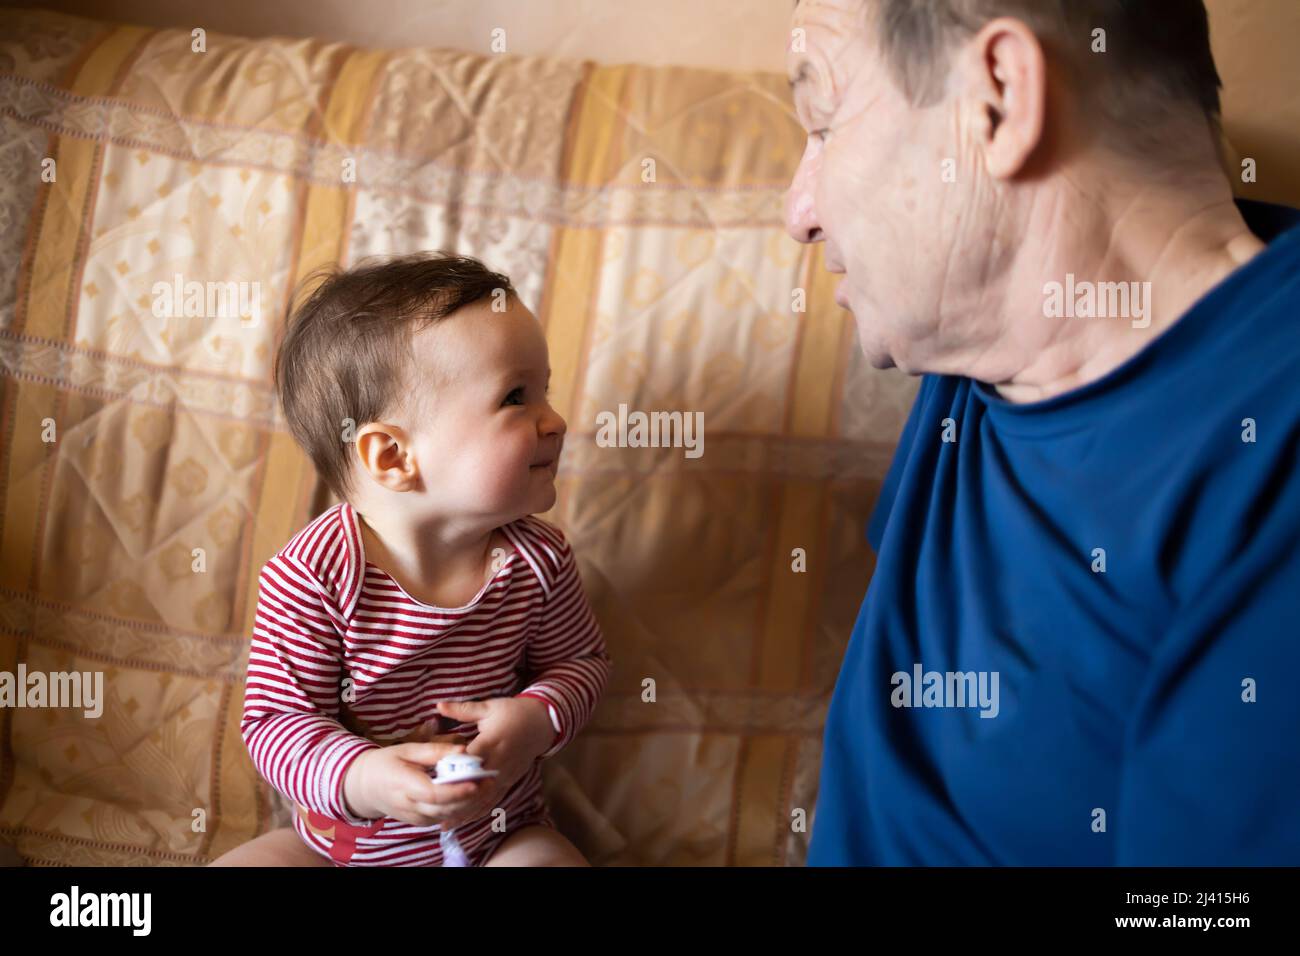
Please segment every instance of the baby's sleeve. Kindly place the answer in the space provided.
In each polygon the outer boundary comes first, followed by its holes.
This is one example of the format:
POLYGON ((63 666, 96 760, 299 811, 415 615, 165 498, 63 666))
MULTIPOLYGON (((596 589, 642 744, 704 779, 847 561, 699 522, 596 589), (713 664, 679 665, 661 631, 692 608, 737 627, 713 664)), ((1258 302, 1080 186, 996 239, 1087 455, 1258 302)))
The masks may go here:
POLYGON ((554 584, 542 610, 542 621, 526 650, 525 663, 528 685, 515 696, 536 698, 547 704, 556 733, 553 745, 540 756, 551 757, 569 743, 590 718, 605 688, 612 666, 601 630, 584 592, 574 556, 567 541, 562 538, 557 553, 559 565, 554 584))
POLYGON ((259 576, 259 590, 247 674, 241 733, 258 772, 286 798, 321 814, 357 825, 368 822, 349 812, 343 794, 343 779, 355 758, 378 745, 345 729, 339 721, 342 645, 324 592, 313 573, 293 559, 279 554, 265 564, 259 576))

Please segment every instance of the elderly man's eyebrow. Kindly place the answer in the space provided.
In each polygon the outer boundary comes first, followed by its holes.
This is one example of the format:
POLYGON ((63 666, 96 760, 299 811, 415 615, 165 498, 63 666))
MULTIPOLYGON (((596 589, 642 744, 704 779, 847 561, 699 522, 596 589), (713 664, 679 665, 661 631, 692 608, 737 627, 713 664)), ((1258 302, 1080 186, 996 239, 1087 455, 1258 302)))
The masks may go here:
POLYGON ((794 78, 789 80, 789 84, 791 89, 797 88, 798 84, 808 79, 812 73, 811 64, 805 61, 801 66, 797 74, 794 78))

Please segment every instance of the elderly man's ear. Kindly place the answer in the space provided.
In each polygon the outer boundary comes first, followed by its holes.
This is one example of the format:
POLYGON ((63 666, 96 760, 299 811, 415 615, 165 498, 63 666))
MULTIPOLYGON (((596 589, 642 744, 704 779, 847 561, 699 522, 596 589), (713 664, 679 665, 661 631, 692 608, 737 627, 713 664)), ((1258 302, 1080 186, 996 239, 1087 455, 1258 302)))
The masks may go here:
POLYGON ((417 489, 419 482, 419 470, 409 435, 399 426, 383 423, 368 423, 357 429, 355 441, 356 452, 364 473, 368 474, 375 482, 392 491, 407 491, 417 489))
POLYGON ((1044 54, 1038 39, 1022 21, 1003 17, 989 22, 965 45, 960 57, 963 109, 971 110, 968 127, 976 141, 970 144, 982 152, 987 173, 997 179, 1012 179, 1023 171, 1043 138, 1048 79, 1044 54))

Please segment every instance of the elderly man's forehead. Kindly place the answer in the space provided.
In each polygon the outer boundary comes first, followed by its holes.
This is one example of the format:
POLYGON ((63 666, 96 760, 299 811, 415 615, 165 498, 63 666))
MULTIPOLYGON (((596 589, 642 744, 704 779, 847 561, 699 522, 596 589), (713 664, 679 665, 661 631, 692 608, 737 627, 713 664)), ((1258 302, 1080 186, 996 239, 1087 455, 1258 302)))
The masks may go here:
POLYGON ((852 41, 861 38, 865 25, 867 0, 800 0, 794 11, 791 23, 791 36, 787 48, 787 70, 791 85, 797 87, 817 68, 833 67, 852 41), (803 39, 803 50, 798 49, 797 38, 803 39))

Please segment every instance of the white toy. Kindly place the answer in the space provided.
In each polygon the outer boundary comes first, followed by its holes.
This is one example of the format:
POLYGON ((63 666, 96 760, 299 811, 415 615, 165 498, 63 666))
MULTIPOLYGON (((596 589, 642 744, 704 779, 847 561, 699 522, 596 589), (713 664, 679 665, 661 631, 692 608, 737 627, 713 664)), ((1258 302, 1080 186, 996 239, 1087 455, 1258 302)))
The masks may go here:
MULTIPOLYGON (((487 778, 498 775, 499 771, 483 769, 481 756, 464 753, 455 753, 440 759, 435 766, 435 782, 440 784, 463 782, 487 778)), ((440 833, 440 844, 443 855, 443 867, 469 867, 469 861, 451 829, 443 829, 440 833)))
POLYGON ((463 782, 487 778, 498 775, 499 771, 482 768, 482 760, 481 756, 464 753, 456 753, 441 758, 435 766, 435 783, 442 784, 463 782))

